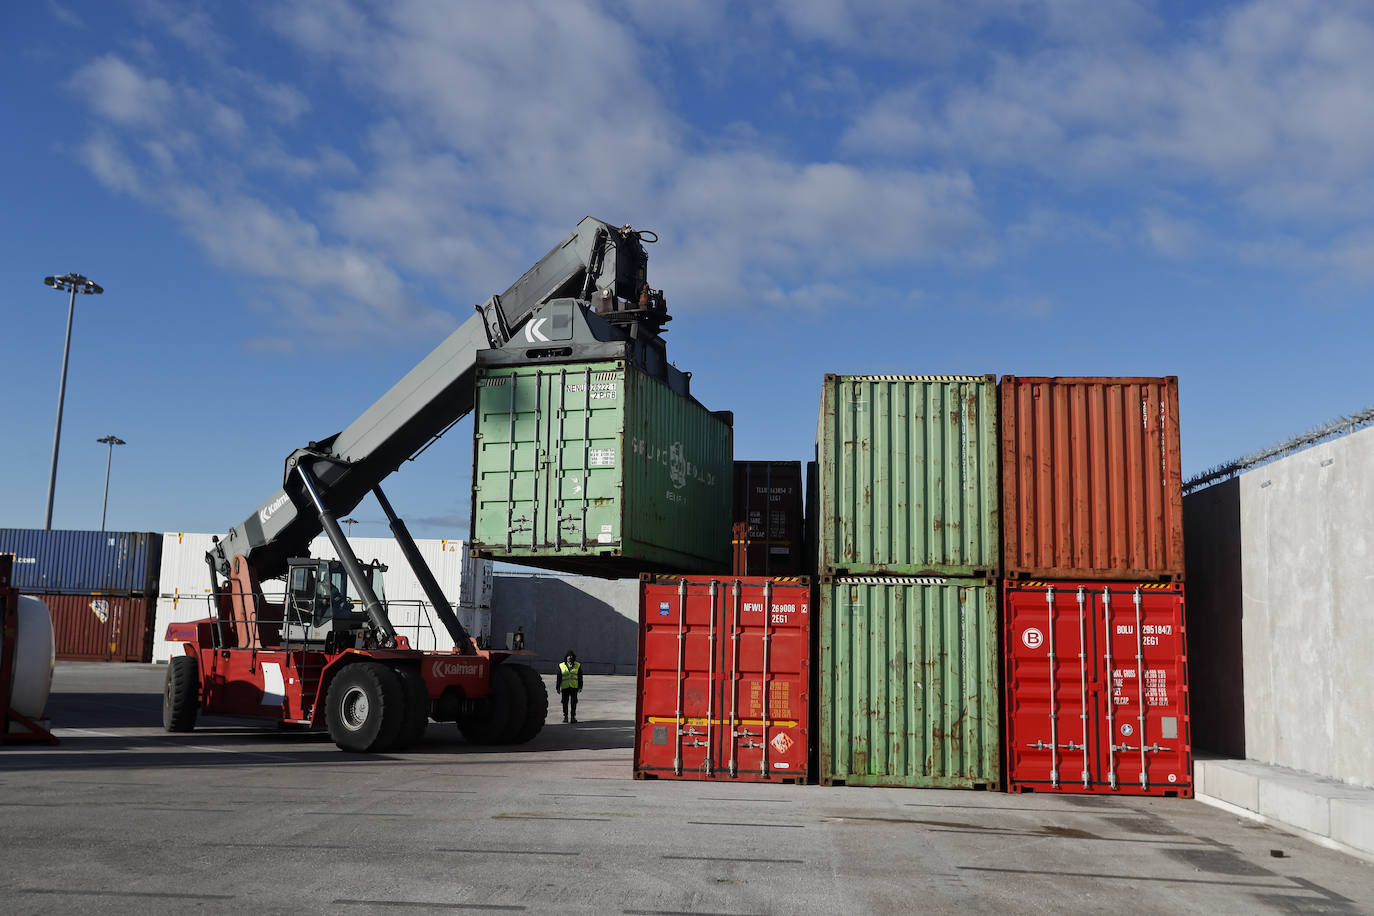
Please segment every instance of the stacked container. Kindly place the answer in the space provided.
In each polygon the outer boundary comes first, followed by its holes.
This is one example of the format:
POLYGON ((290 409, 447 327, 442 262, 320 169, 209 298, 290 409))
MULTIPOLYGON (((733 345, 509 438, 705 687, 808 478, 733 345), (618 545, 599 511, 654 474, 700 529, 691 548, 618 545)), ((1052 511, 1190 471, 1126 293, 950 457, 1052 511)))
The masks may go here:
POLYGON ((1004 622, 1008 787, 1013 791, 1098 792, 1188 796, 1192 795, 1182 580, 1184 567, 1177 378, 1005 378, 1001 380, 1004 563, 1004 622))
POLYGON ((722 573, 729 568, 733 417, 713 412, 626 359, 574 363, 479 366, 476 381, 471 547, 484 557, 576 573, 630 576, 649 570, 722 573))
POLYGON ((734 461, 732 524, 733 575, 794 577, 805 574, 802 464, 798 461, 734 461))
POLYGON ((819 778, 823 784, 992 788, 1000 784, 999 664, 996 579, 1000 561, 996 384, 993 376, 825 376, 817 438, 816 506, 809 511, 818 555, 820 621, 818 638, 819 778))
POLYGON ((808 775, 811 651, 811 590, 808 578, 645 576, 641 579, 638 673, 634 767, 636 777, 754 782, 804 782, 808 775))
POLYGON ((161 534, 142 532, 66 531, 29 529, 1 529, 0 554, 12 554, 14 587, 21 593, 40 596, 49 608, 53 622, 56 656, 60 659, 145 662, 151 659, 154 616, 162 542, 161 534))

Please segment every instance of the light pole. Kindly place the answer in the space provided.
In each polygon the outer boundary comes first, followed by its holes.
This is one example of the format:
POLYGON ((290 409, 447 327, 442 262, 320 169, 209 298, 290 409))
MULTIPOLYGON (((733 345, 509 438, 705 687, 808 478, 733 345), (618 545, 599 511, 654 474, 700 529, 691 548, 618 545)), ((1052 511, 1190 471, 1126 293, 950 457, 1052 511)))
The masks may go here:
POLYGON ((350 517, 341 520, 341 523, 349 526, 348 535, 351 539, 351 534, 352 526, 357 523, 356 519, 350 517))
POLYGON ((102 504, 101 532, 105 530, 106 513, 113 446, 127 444, 125 441, 112 434, 96 440, 98 443, 107 444, 109 448, 107 456, 107 470, 105 479, 104 496, 102 504))
POLYGON ((60 276, 49 276, 44 279, 45 284, 57 290, 70 292, 69 308, 59 390, 59 396, 46 508, 44 530, 51 530, 55 483, 57 470, 68 361, 74 313, 74 304, 77 291, 86 294, 102 294, 104 289, 82 275, 73 273, 60 276))

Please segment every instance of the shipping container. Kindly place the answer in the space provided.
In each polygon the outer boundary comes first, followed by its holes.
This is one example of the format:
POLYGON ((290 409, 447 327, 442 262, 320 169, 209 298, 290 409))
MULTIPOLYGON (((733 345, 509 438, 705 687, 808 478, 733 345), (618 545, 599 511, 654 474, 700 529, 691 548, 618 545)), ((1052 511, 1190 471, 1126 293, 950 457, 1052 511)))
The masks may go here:
POLYGON ((151 660, 155 599, 150 596, 80 595, 48 593, 40 596, 51 613, 56 658, 68 660, 131 662, 146 662, 151 660))
MULTIPOLYGON (((179 654, 179 644, 165 641, 167 624, 211 617, 210 578, 204 555, 212 543, 212 534, 169 532, 164 534, 160 576, 161 591, 157 603, 153 661, 167 661, 172 654, 179 654)), ((366 563, 376 559, 388 567, 384 577, 384 596, 394 626, 417 648, 447 651, 453 644, 394 539, 383 537, 357 537, 348 539, 358 557, 366 563)), ((489 636, 492 589, 492 561, 471 556, 465 541, 458 539, 416 539, 416 545, 461 620, 485 624, 489 636)), ((337 558, 330 540, 320 536, 311 542, 309 555, 326 559, 337 558)), ((264 594, 270 599, 279 599, 285 590, 281 581, 264 583, 264 594)))
POLYGON ((1002 433, 1004 570, 1008 578, 1180 581, 1184 575, 1181 469, 1177 378, 1027 378, 1004 375, 1000 384, 1002 433))
POLYGON ((734 547, 733 575, 783 577, 804 575, 805 561, 803 551, 804 530, 802 465, 800 461, 735 461, 734 472, 732 521, 736 528, 731 536, 734 547))
POLYGON ((993 376, 825 376, 817 438, 819 469, 819 572, 824 575, 943 575, 982 578, 995 576, 1000 564, 996 388, 993 376))
POLYGON ((730 567, 730 519, 733 471, 731 423, 623 360, 585 363, 479 367, 476 385, 471 546, 482 555, 528 565, 601 576, 628 576, 646 572, 724 573, 730 567))
POLYGON ((821 783, 922 788, 997 788, 1000 784, 1000 690, 996 587, 988 580, 899 577, 824 577, 820 586, 818 770, 821 783))
POLYGON ((811 590, 809 580, 799 578, 646 576, 641 586, 634 770, 636 778, 719 780, 747 782, 804 782, 808 774, 811 650, 811 590))
POLYGON ((1004 588, 1006 716, 1006 758, 1009 790, 1016 792, 1099 793, 1191 797, 1193 792, 1183 585, 1175 583, 1066 582, 1006 581, 1004 588))
POLYGON ((0 554, 13 554, 15 587, 24 593, 36 595, 54 594, 156 595, 162 538, 158 533, 23 529, 0 529, 0 554))

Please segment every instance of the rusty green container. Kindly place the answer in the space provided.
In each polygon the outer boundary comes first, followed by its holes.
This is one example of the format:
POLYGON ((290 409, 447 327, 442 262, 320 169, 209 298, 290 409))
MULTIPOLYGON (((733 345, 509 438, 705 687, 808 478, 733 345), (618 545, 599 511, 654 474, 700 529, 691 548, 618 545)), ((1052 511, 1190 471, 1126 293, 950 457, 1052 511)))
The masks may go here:
POLYGON ((827 375, 824 380, 817 436, 820 505, 817 516, 818 568, 821 575, 937 575, 995 578, 1001 562, 999 519, 997 392, 995 376, 827 375))
POLYGON ((820 587, 819 680, 819 772, 821 784, 933 788, 998 788, 1001 780, 1000 674, 997 618, 997 590, 992 580, 903 577, 823 577, 820 587))
POLYGON ((595 362, 479 367, 476 384, 471 548, 482 555, 510 562, 600 576, 635 576, 644 572, 723 573, 729 570, 733 459, 731 422, 623 360, 595 362))

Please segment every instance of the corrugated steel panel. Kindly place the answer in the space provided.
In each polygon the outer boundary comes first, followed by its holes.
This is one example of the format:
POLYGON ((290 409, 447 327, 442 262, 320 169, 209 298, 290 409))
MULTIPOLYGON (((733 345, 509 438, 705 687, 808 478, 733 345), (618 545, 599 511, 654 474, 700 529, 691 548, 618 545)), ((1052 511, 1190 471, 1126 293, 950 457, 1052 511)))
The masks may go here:
POLYGON ((151 660, 153 598, 143 596, 77 595, 61 595, 49 593, 41 596, 52 616, 56 657, 60 659, 131 662, 145 662, 151 660))
MULTIPOLYGON (((164 638, 168 624, 204 618, 214 613, 209 600, 209 574, 204 557, 212 542, 212 534, 171 532, 162 535, 161 592, 157 604, 153 649, 153 660, 167 661, 180 644, 166 642, 164 638)), ((384 577, 385 596, 395 629, 408 637, 416 648, 446 651, 452 648, 452 639, 432 612, 431 604, 394 539, 357 537, 349 539, 357 556, 365 562, 377 559, 388 567, 384 577)), ((416 546, 451 603, 457 604, 461 618, 489 619, 492 587, 492 561, 471 556, 465 541, 458 539, 416 539, 416 546)), ((310 555, 326 559, 338 557, 328 539, 320 536, 311 542, 310 555)), ((268 599, 285 592, 280 582, 263 584, 268 599)))
POLYGON ((1008 787, 1015 792, 1098 793, 1192 797, 1192 765, 1183 588, 1181 584, 1100 582, 1006 582, 1005 587, 1005 660, 1008 787))
POLYGON ((1005 375, 1001 380, 1004 569, 1007 576, 1064 579, 1181 580, 1184 575, 1181 468, 1177 378, 1023 378, 1005 375))
POLYGON ((809 580, 754 577, 658 577, 641 584, 634 769, 636 778, 701 779, 749 782, 803 782, 807 778, 810 709, 811 595, 809 580))
POLYGON ((732 514, 733 574, 739 576, 800 576, 806 571, 803 550, 804 530, 802 465, 800 461, 736 461, 734 465, 733 506, 732 514))
POLYGON ((1000 782, 1000 686, 996 587, 988 580, 885 577, 826 578, 820 586, 819 685, 819 773, 821 783, 910 787, 997 787, 1000 782))
POLYGON ((575 364, 479 368, 474 427, 472 547, 494 558, 554 569, 598 575, 636 575, 642 571, 722 572, 729 567, 732 464, 732 431, 728 422, 622 360, 575 364))
POLYGON ((996 390, 994 376, 825 376, 817 438, 819 469, 819 567, 821 574, 947 575, 977 577, 995 576, 1000 564, 996 390))
POLYGON ((21 529, 0 529, 0 553, 14 554, 15 587, 28 594, 78 594, 139 595, 156 593, 162 537, 157 533, 21 529))

